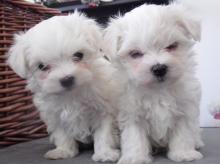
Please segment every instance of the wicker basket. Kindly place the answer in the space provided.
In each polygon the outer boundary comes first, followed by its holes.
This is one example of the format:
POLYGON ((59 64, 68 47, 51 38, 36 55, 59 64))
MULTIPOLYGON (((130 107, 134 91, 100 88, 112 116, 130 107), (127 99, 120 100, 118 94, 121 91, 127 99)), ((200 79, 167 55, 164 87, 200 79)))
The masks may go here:
POLYGON ((29 3, 22 0, 0 0, 0 147, 14 144, 20 142, 28 141, 34 139, 43 137, 47 135, 44 124, 40 121, 39 115, 33 104, 31 100, 32 99, 31 95, 25 88, 26 81, 22 79, 17 76, 6 64, 6 53, 12 43, 13 39, 13 34, 19 31, 23 31, 27 30, 37 23, 54 15, 58 15, 61 13, 57 10, 47 8, 40 5, 29 3))

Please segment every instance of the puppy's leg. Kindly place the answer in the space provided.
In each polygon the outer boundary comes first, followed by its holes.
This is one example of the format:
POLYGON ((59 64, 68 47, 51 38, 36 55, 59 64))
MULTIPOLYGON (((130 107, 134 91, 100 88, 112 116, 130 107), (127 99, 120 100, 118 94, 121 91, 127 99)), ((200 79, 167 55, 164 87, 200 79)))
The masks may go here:
POLYGON ((152 160, 149 154, 150 152, 150 144, 148 140, 145 128, 142 127, 136 123, 127 123, 122 130, 121 137, 121 143, 122 155, 118 163, 119 164, 147 164, 151 162, 152 160))
POLYGON ((195 149, 199 149, 203 147, 204 145, 204 144, 201 137, 201 132, 202 130, 199 126, 199 120, 197 119, 198 120, 193 123, 195 124, 190 126, 194 129, 192 129, 192 134, 194 134, 195 149))
MULTIPOLYGON (((186 161, 191 161, 200 159, 204 156, 194 148, 196 148, 196 145, 194 135, 195 135, 192 130, 195 127, 190 127, 189 120, 188 121, 185 119, 181 119, 183 120, 179 120, 177 124, 170 137, 169 146, 168 158, 172 160, 177 162, 186 161)), ((194 126, 196 125, 194 124, 190 124, 194 126)))
POLYGON ((104 117, 101 122, 99 127, 95 130, 94 137, 94 154, 91 158, 95 161, 104 162, 110 161, 108 162, 114 162, 118 160, 120 155, 119 151, 120 150, 116 149, 116 143, 115 138, 113 134, 113 118, 109 115, 105 117, 104 117))
POLYGON ((52 159, 60 159, 69 158, 73 157, 77 155, 79 151, 78 150, 78 146, 77 142, 72 138, 74 137, 67 136, 62 129, 58 128, 57 130, 52 133, 51 138, 51 139, 54 143, 56 147, 55 149, 49 151, 45 154, 45 158, 52 159))

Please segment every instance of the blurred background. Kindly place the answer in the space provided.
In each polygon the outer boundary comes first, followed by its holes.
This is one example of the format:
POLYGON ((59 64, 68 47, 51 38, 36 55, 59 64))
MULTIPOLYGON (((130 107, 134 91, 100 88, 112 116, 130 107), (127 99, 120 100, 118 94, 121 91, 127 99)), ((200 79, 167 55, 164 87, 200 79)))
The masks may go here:
POLYGON ((220 0, 181 0, 182 2, 191 7, 195 14, 196 14, 201 18, 202 22, 202 37, 201 42, 197 44, 195 48, 198 53, 197 57, 198 65, 197 75, 201 82, 202 86, 202 91, 201 112, 200 123, 202 127, 220 127, 220 120, 215 120, 209 111, 211 107, 209 106, 214 102, 219 101, 220 105, 220 0))

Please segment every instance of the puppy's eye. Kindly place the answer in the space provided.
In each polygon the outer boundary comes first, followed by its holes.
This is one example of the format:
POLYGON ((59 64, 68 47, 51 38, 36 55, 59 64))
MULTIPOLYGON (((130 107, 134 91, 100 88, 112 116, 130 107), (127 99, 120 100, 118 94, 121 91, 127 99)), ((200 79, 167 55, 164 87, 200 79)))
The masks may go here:
POLYGON ((50 66, 49 65, 45 65, 42 63, 41 62, 38 66, 38 69, 42 71, 46 71, 50 69, 50 66))
POLYGON ((174 43, 166 47, 165 50, 169 51, 173 51, 177 49, 178 48, 178 44, 179 43, 175 42, 174 43))
POLYGON ((77 62, 82 60, 84 55, 84 54, 80 52, 75 52, 77 53, 73 54, 73 61, 76 61, 77 62))
POLYGON ((139 58, 141 58, 144 54, 138 51, 131 51, 129 54, 130 57, 134 59, 139 58))

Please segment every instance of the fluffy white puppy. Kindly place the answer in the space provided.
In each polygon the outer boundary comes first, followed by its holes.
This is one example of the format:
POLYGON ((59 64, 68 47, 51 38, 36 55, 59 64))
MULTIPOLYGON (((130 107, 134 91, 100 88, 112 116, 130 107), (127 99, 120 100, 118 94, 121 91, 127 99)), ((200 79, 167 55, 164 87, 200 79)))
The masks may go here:
POLYGON ((33 97, 34 103, 40 112, 40 116, 47 125, 47 129, 50 134, 51 141, 56 145, 55 149, 48 151, 45 155, 46 158, 55 159, 73 157, 78 154, 78 145, 77 141, 88 143, 94 139, 94 151, 93 160, 98 161, 116 161, 119 157, 119 153, 116 147, 116 139, 114 135, 114 117, 115 111, 113 106, 112 97, 115 97, 114 92, 115 87, 112 78, 113 69, 110 64, 103 56, 101 51, 103 39, 100 29, 94 20, 89 19, 76 12, 68 16, 59 16, 53 17, 38 24, 23 34, 16 35, 14 45, 10 48, 8 63, 15 72, 23 78, 27 79, 27 88, 34 93, 33 97))
POLYGON ((167 147, 168 151, 168 158, 174 161, 190 161, 202 158, 202 154, 196 150, 203 145, 200 138, 198 116, 199 118, 200 85, 195 76, 195 68, 194 53, 192 50, 194 43, 200 39, 200 24, 189 15, 185 11, 181 5, 173 4, 166 6, 147 5, 145 4, 124 15, 112 20, 106 29, 105 40, 110 45, 106 49, 118 68, 121 76, 121 81, 125 80, 125 93, 120 100, 120 108, 119 121, 121 132, 121 140, 122 156, 118 164, 145 164, 151 161, 151 146, 167 147))

